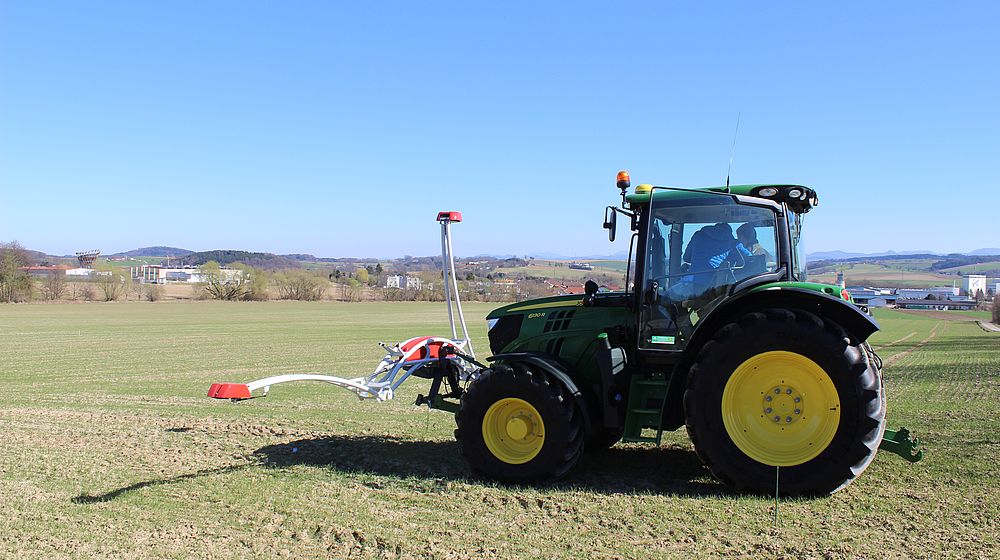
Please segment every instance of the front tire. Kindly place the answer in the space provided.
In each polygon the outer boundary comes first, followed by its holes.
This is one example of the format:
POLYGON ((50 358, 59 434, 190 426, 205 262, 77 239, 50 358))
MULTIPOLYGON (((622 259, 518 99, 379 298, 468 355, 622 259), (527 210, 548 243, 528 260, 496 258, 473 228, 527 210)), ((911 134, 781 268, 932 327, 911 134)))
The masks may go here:
POLYGON ((690 370, 684 400, 687 429, 698 455, 717 478, 738 490, 760 493, 774 493, 777 469, 779 492, 784 495, 812 495, 832 493, 848 485, 869 465, 875 455, 885 427, 885 408, 881 377, 861 343, 852 342, 842 328, 811 313, 797 310, 771 309, 746 315, 722 328, 701 350, 690 370))
POLYGON ((455 434, 462 454, 477 475, 506 482, 533 482, 553 480, 562 476, 578 461, 583 449, 584 435, 581 414, 572 397, 562 384, 545 373, 525 364, 515 363, 508 365, 500 365, 484 370, 462 396, 460 406, 455 416, 457 428, 455 434))

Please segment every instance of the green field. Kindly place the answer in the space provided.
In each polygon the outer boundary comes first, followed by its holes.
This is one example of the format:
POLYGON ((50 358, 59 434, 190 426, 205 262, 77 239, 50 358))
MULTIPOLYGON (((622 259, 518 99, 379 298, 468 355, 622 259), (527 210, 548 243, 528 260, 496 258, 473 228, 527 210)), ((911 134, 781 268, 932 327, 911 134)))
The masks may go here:
POLYGON ((911 287, 950 286, 954 282, 961 283, 961 278, 954 274, 944 274, 923 270, 913 270, 902 267, 891 267, 878 264, 861 263, 843 267, 826 267, 817 272, 810 271, 808 280, 835 285, 836 281, 837 270, 843 270, 847 286, 911 287))
MULTIPOLYGON (((928 455, 916 465, 882 453, 859 481, 830 498, 780 501, 777 525, 771 499, 730 494, 702 468, 683 433, 670 434, 660 448, 620 444, 606 453, 586 457, 566 481, 543 487, 504 486, 472 479, 452 437, 453 416, 411 406, 423 380, 402 387, 397 399, 386 403, 360 402, 347 392, 315 384, 276 386, 269 397, 235 405, 204 397, 211 381, 244 381, 280 372, 329 372, 350 377, 368 372, 380 355, 376 342, 444 332, 447 318, 441 304, 403 303, 204 303, 7 305, 1 307, 0 478, 0 557, 173 558, 635 558, 740 556, 757 558, 997 557, 1000 521, 1000 334, 983 332, 970 318, 885 311, 877 315, 885 329, 872 340, 885 360, 890 425, 905 424, 924 440, 928 455)), ((490 306, 469 304, 466 309, 480 355, 486 353, 484 316, 490 306)))
POLYGON ((1000 260, 996 261, 993 261, 945 269, 943 271, 952 273, 971 274, 984 274, 995 275, 1000 274, 1000 260))

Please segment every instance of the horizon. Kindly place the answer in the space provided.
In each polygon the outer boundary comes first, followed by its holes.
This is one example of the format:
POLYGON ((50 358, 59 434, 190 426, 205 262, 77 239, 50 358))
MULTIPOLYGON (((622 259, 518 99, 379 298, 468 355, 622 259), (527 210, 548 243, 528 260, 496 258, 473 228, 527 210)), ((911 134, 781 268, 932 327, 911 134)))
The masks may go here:
POLYGON ((457 254, 613 254, 628 249, 627 234, 611 245, 600 227, 604 206, 619 201, 613 178, 619 169, 629 169, 635 183, 702 187, 725 183, 737 124, 732 183, 781 182, 804 184, 817 190, 822 204, 806 218, 806 252, 881 252, 917 244, 939 254, 989 246, 991 164, 999 148, 998 73, 985 71, 1000 55, 990 31, 1000 9, 992 3, 939 6, 754 6, 575 5, 573 9, 524 3, 497 5, 333 5, 308 1, 294 6, 227 2, 132 5, 69 2, 0 4, 0 186, 7 196, 0 210, 0 239, 58 256, 101 246, 114 253, 156 244, 198 249, 238 247, 277 254, 374 255, 385 258, 434 253, 440 242, 433 218, 439 210, 461 210, 466 219, 454 233, 457 254), (951 204, 958 209, 942 228, 937 212, 951 204))
MULTIPOLYGON (((1000 248, 981 247, 970 251, 960 252, 953 251, 941 253, 923 250, 894 250, 866 253, 838 250, 809 252, 805 255, 811 260, 840 260, 870 257, 923 255, 946 256, 952 255, 975 256, 1000 256, 1000 248), (843 255, 835 257, 825 256, 832 253, 843 255)), ((106 253, 100 250, 100 257, 124 256, 125 253, 148 249, 173 249, 194 253, 217 251, 241 251, 250 253, 269 254, 282 257, 297 255, 306 255, 321 259, 343 259, 391 261, 407 258, 438 258, 441 254, 417 254, 392 257, 378 256, 330 256, 299 252, 283 253, 273 253, 248 249, 226 248, 205 249, 196 251, 186 248, 167 245, 153 245, 145 247, 139 247, 106 253)), ((592 254, 564 255, 540 252, 530 252, 523 254, 504 253, 484 254, 455 254, 456 259, 467 259, 483 257, 500 259, 505 258, 528 258, 540 260, 627 260, 618 253, 611 253, 602 255, 592 254)), ((69 253, 61 254, 45 253, 46 256, 57 258, 75 258, 75 254, 69 253)), ((183 257, 187 252, 169 256, 169 258, 183 257)), ((26 250, 37 251, 36 248, 24 246, 26 250)), ((135 256, 156 257, 153 255, 140 255, 135 256)))

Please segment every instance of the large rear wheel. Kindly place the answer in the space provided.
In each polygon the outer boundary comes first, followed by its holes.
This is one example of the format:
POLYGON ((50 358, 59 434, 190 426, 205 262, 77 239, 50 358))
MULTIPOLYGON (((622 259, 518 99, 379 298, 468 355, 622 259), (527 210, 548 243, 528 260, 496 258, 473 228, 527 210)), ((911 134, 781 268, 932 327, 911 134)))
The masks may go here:
POLYGON ((698 454, 717 478, 737 489, 763 493, 774 493, 776 478, 782 495, 809 495, 835 492, 855 479, 873 460, 884 430, 885 408, 880 375, 861 342, 852 341, 842 328, 809 312, 772 309, 746 315, 722 328, 701 350, 690 371, 684 400, 687 428, 698 454))
POLYGON ((475 473, 493 479, 510 482, 544 481, 561 477, 577 462, 583 449, 584 433, 581 416, 572 397, 562 384, 545 373, 524 364, 516 363, 509 365, 500 365, 483 371, 462 396, 460 407, 455 416, 457 428, 454 432, 462 453, 475 473))

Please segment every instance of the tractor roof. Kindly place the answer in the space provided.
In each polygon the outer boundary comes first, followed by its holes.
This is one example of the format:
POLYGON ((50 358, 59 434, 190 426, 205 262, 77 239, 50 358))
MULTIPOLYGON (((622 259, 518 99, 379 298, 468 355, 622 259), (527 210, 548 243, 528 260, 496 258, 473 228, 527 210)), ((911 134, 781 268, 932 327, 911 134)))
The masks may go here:
MULTIPOLYGON (((728 187, 728 194, 759 197, 786 203, 791 210, 798 213, 805 213, 818 204, 818 198, 814 190, 800 185, 782 184, 750 184, 746 185, 732 185, 728 187)), ((626 199, 629 204, 643 204, 648 203, 652 192, 653 201, 661 201, 690 199, 693 193, 727 193, 727 186, 714 186, 694 188, 666 187, 662 190, 652 191, 653 185, 640 185, 635 188, 635 192, 627 195, 626 199)))

